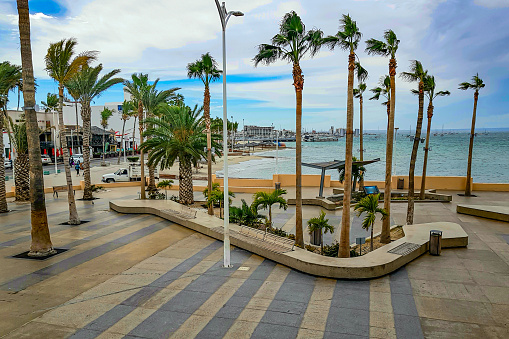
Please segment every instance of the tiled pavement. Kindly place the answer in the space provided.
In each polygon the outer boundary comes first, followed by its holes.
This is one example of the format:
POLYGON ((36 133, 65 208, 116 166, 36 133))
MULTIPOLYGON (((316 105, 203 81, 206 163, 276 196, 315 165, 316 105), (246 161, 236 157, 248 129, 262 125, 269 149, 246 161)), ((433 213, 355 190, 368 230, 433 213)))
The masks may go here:
MULTIPOLYGON (((94 204, 78 202, 81 217, 91 222, 75 227, 57 225, 67 217, 65 199, 54 200, 48 195, 48 209, 54 246, 70 250, 44 261, 28 261, 9 257, 27 249, 29 245, 28 207, 12 205, 18 211, 0 217, 0 335, 9 338, 221 338, 397 338, 509 338, 509 224, 456 214, 455 204, 469 200, 455 196, 452 204, 420 204, 416 206, 416 223, 445 220, 460 223, 469 234, 470 244, 468 249, 445 249, 440 257, 424 256, 388 276, 373 280, 355 281, 335 280, 309 276, 236 248, 232 249, 233 269, 222 269, 222 243, 156 217, 140 215, 121 215, 107 210, 107 199, 134 195, 132 189, 120 189, 103 194, 94 204)), ((509 194, 481 192, 471 203, 508 204, 509 194)), ((404 220, 405 204, 394 204, 393 215, 395 222, 404 220)))

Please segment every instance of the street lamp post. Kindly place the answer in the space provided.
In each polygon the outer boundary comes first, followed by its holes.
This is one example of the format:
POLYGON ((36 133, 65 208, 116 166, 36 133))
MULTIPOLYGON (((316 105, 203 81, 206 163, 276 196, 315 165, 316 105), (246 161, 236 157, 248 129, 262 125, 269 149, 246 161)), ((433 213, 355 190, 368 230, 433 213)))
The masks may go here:
POLYGON ((215 1, 219 14, 222 27, 222 41, 223 63, 223 138, 224 173, 224 260, 223 267, 231 267, 230 262, 230 251, 229 228, 229 216, 228 173, 228 154, 227 131, 227 108, 226 85, 226 51, 225 32, 226 26, 231 15, 238 16, 243 16, 244 14, 238 11, 227 11, 224 2, 220 5, 218 0, 215 1))

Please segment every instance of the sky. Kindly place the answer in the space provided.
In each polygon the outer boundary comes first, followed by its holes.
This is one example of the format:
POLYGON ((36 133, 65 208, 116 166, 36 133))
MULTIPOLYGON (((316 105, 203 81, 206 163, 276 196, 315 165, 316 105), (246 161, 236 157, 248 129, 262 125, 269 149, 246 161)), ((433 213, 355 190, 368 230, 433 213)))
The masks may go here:
MULTIPOLYGON (((419 60, 437 82, 437 90, 450 90, 451 96, 436 98, 432 129, 464 129, 470 127, 473 104, 473 91, 460 91, 457 86, 477 73, 487 86, 481 91, 477 111, 477 128, 509 128, 509 0, 344 0, 282 1, 260 0, 229 0, 226 5, 228 10, 243 11, 245 17, 231 17, 226 30, 228 115, 241 124, 273 126, 295 130, 295 97, 290 64, 280 61, 268 66, 254 67, 253 59, 259 44, 266 43, 278 32, 280 20, 290 10, 296 11, 308 29, 319 28, 327 35, 337 34, 341 14, 350 14, 364 35, 356 52, 362 64, 369 71, 368 89, 376 87, 379 78, 388 72, 388 58, 369 56, 365 52, 365 41, 370 38, 382 39, 384 30, 393 29, 401 41, 397 52, 398 72, 409 71, 411 60, 419 60)), ((128 79, 133 72, 148 73, 151 80, 160 79, 158 89, 179 88, 189 106, 203 103, 203 85, 200 80, 187 79, 186 66, 208 51, 222 67, 222 45, 220 21, 214 0, 171 1, 107 0, 33 0, 29 2, 31 17, 31 34, 34 70, 38 85, 36 102, 44 101, 48 92, 57 93, 57 85, 48 77, 43 60, 50 43, 74 36, 78 42, 77 51, 95 50, 100 52, 97 63, 102 63, 105 70, 121 69, 121 76, 128 79)), ((339 49, 331 50, 324 48, 314 57, 305 57, 301 64, 305 79, 303 95, 303 127, 307 130, 328 130, 332 125, 336 128, 346 126, 347 64, 348 53, 339 49)), ((0 0, 0 60, 21 64, 15 0, 0 0)), ((409 91, 418 84, 406 82, 397 77, 396 111, 395 126, 406 131, 416 125, 418 101, 409 91)), ((386 126, 386 110, 379 102, 368 100, 371 96, 368 90, 364 95, 364 128, 368 130, 384 130, 386 126)), ((220 81, 211 85, 211 116, 222 116, 222 85, 220 81)), ((95 100, 95 105, 124 100, 122 86, 116 85, 95 100)), ((118 130, 122 124, 117 114, 109 124, 118 130)), ((9 107, 17 107, 17 94, 11 92, 9 107)), ((359 125, 358 101, 355 101, 355 128, 359 125)), ((92 124, 98 124, 99 118, 93 118, 92 124)))

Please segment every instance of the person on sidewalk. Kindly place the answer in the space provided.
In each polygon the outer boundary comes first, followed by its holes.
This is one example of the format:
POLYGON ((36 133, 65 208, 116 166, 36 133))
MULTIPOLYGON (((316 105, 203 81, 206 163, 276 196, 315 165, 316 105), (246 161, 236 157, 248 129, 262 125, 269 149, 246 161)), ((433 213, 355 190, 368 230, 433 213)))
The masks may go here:
POLYGON ((82 177, 84 174, 83 175, 84 171, 83 173, 84 166, 83 163, 79 163, 79 166, 82 173, 82 177))
POLYGON ((80 166, 80 161, 77 161, 76 166, 75 164, 75 168, 77 175, 78 176, 79 176, 80 166))

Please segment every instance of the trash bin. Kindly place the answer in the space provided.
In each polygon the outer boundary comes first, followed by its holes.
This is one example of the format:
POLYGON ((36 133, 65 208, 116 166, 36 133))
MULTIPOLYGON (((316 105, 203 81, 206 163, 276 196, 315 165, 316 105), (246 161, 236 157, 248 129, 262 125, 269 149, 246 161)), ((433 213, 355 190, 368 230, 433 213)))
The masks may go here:
POLYGON ((401 190, 404 189, 404 178, 398 178, 397 187, 397 189, 401 190))
POLYGON ((281 189, 281 183, 280 182, 276 182, 275 185, 275 189, 277 190, 281 189))
POLYGON ((440 255, 441 251, 441 247, 442 231, 436 230, 431 230, 430 232, 429 249, 429 253, 432 255, 436 255, 436 256, 440 255))

